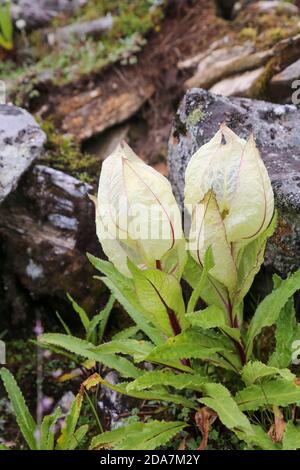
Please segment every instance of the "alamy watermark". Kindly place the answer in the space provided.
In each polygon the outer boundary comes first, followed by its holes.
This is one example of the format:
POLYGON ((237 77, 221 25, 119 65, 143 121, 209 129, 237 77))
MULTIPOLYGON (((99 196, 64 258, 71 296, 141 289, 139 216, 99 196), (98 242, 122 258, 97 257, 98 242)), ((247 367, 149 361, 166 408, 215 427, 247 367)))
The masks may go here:
POLYGON ((292 103, 295 105, 299 105, 300 103, 300 79, 293 81, 291 86, 293 90, 295 90, 292 94, 292 103))
POLYGON ((6 85, 4 81, 0 80, 0 104, 6 104, 6 85))
POLYGON ((292 353, 292 364, 297 365, 299 365, 300 363, 300 338, 299 340, 295 340, 291 345, 292 353))
POLYGON ((2 365, 6 363, 6 346, 4 341, 0 340, 0 365, 2 365))

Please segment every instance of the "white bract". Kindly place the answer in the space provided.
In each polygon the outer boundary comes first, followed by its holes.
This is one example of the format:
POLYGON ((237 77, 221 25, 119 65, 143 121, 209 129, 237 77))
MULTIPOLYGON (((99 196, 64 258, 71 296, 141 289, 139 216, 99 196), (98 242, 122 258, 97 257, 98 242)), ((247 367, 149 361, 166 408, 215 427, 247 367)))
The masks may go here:
POLYGON ((192 219, 189 239, 191 255, 202 266, 206 250, 211 246, 213 253, 215 265, 210 274, 227 287, 231 291, 235 288, 237 277, 236 261, 239 250, 257 238, 266 230, 270 223, 274 212, 274 198, 271 184, 268 174, 252 136, 246 141, 240 138, 225 125, 223 125, 213 138, 193 155, 187 167, 185 177, 185 203, 192 219))
POLYGON ((185 259, 185 242, 183 235, 180 212, 172 192, 171 186, 167 179, 140 159, 124 141, 117 148, 103 163, 101 173, 96 208, 97 212, 96 219, 97 233, 105 253, 118 270, 124 274, 130 276, 130 272, 127 265, 127 257, 137 266, 142 269, 158 267, 169 273, 181 275, 185 259))

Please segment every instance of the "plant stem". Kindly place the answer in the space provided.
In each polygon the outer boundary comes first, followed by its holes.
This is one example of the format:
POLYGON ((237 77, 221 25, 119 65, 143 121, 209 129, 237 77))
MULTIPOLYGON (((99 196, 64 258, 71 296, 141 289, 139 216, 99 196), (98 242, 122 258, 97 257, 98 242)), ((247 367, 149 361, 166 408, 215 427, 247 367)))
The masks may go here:
POLYGON ((98 415, 97 411, 88 394, 86 390, 84 390, 86 396, 93 414, 94 414, 99 430, 101 434, 104 432, 101 422, 98 415))
MULTIPOLYGON (((231 338, 235 346, 237 352, 240 358, 242 366, 243 364, 243 367, 246 363, 246 355, 244 347, 240 342, 235 340, 236 339, 231 338)), ((231 302, 229 300, 229 306, 228 311, 230 324, 231 328, 237 328, 237 322, 233 315, 233 310, 231 302)))

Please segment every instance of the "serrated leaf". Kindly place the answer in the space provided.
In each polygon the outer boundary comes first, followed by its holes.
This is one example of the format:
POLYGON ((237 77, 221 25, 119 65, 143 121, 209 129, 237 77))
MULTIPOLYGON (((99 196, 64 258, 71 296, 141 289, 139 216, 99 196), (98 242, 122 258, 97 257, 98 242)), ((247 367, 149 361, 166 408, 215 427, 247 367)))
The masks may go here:
POLYGON ((92 318, 92 319, 89 323, 87 331, 87 341, 91 341, 95 344, 97 340, 100 344, 102 342, 106 327, 115 301, 115 298, 111 295, 107 304, 103 310, 92 318), (99 332, 97 336, 96 330, 99 324, 99 332))
POLYGON ((90 321, 84 309, 74 300, 70 294, 67 294, 67 297, 70 302, 71 302, 73 310, 77 313, 86 332, 88 332, 90 321))
POLYGON ((200 311, 186 314, 192 326, 197 326, 201 328, 206 329, 225 326, 227 322, 226 314, 224 310, 214 305, 212 305, 200 311))
POLYGON ((252 431, 251 425, 247 417, 241 411, 228 390, 221 384, 208 383, 204 385, 204 393, 209 395, 197 400, 215 411, 222 422, 228 429, 235 430, 242 430, 240 431, 251 433, 252 431))
POLYGON ((154 345, 148 341, 140 340, 140 341, 132 339, 123 339, 119 340, 114 340, 92 348, 92 351, 96 352, 99 354, 104 354, 119 353, 133 356, 136 362, 141 362, 150 354, 154 347, 154 345))
POLYGON ((239 367, 239 362, 230 340, 221 334, 216 332, 190 328, 175 337, 169 338, 167 342, 163 345, 156 347, 147 358, 148 360, 163 364, 173 361, 184 359, 199 359, 210 362, 221 367, 237 371, 239 367))
POLYGON ((168 337, 176 335, 186 328, 188 324, 185 317, 185 307, 182 295, 182 290, 179 281, 173 276, 157 269, 153 269, 141 270, 136 267, 129 260, 128 266, 133 276, 136 295, 145 312, 147 312, 150 321, 168 337))
POLYGON ((85 425, 80 426, 75 432, 70 441, 68 450, 73 450, 77 448, 86 435, 88 431, 89 427, 86 423, 85 425))
POLYGON ((146 372, 137 379, 129 384, 128 383, 127 389, 128 391, 135 390, 142 390, 149 389, 153 387, 161 385, 166 386, 171 386, 175 388, 180 390, 185 389, 189 389, 197 391, 201 391, 203 388, 203 384, 207 382, 207 378, 196 375, 188 374, 176 374, 172 372, 168 371, 149 371, 151 372, 146 372))
POLYGON ((58 408, 56 408, 53 414, 45 416, 43 419, 41 426, 40 433, 40 444, 39 446, 40 450, 54 450, 54 445, 55 431, 54 427, 61 415, 61 410, 58 406, 58 408))
POLYGON ((165 338, 161 331, 160 331, 151 324, 147 318, 147 316, 142 307, 137 300, 134 288, 133 281, 119 273, 110 262, 105 261, 88 254, 88 258, 95 268, 105 275, 106 277, 99 278, 111 291, 115 297, 125 309, 128 314, 139 328, 142 331, 150 338, 153 343, 157 344, 161 344, 165 342, 165 338))
POLYGON ((125 395, 140 399, 147 400, 156 400, 178 404, 185 407, 195 409, 198 407, 193 401, 188 399, 183 396, 174 394, 170 394, 164 387, 160 387, 155 390, 145 391, 127 390, 128 383, 120 383, 116 385, 110 383, 104 379, 98 374, 100 383, 114 391, 119 393, 125 395))
POLYGON ((207 250, 205 254, 204 260, 204 264, 202 270, 201 275, 198 281, 197 282, 195 287, 190 298, 187 309, 187 312, 194 312, 197 303, 201 295, 202 290, 203 290, 205 285, 208 281, 208 274, 210 270, 214 267, 214 262, 212 249, 211 245, 207 250))
POLYGON ((266 365, 261 362, 257 361, 253 362, 249 361, 243 368, 241 372, 242 380, 248 385, 254 384, 257 380, 265 378, 269 378, 273 376, 280 376, 288 381, 292 381, 295 379, 295 375, 291 373, 290 369, 279 369, 275 367, 271 367, 266 365))
POLYGON ((107 353, 103 354, 93 351, 94 345, 88 341, 62 334, 49 333, 39 336, 39 342, 45 345, 56 346, 67 350, 68 351, 85 358, 94 360, 103 364, 108 367, 116 370, 124 377, 136 378, 140 375, 141 371, 125 358, 112 354, 107 353))
POLYGON ((140 330, 139 327, 135 326, 133 326, 124 329, 117 333, 112 337, 112 340, 116 340, 127 339, 131 338, 137 334, 140 330))
POLYGON ((300 426, 299 422, 298 424, 293 423, 293 421, 289 421, 286 426, 286 427, 283 439, 283 450, 295 450, 300 449, 300 426))
MULTIPOLYGON (((208 305, 216 305, 221 308, 226 310, 228 301, 228 295, 227 291, 221 283, 214 279, 212 279, 210 275, 207 275, 206 281, 202 287, 200 294, 201 299, 208 305)), ((189 253, 187 262, 184 270, 183 277, 193 289, 196 289, 202 274, 203 270, 198 263, 194 260, 189 253)))
POLYGON ((234 430, 237 437, 245 442, 252 448, 264 450, 280 450, 280 446, 272 441, 268 434, 264 430, 260 425, 251 425, 252 431, 251 433, 240 431, 234 430))
POLYGON ((79 418, 82 405, 83 401, 83 394, 79 393, 75 398, 68 413, 66 418, 65 423, 60 436, 57 442, 57 449, 64 450, 71 450, 72 446, 73 446, 72 442, 79 418))
POLYGON ((254 339, 261 331, 265 327, 273 325, 277 320, 281 310, 289 299, 291 298, 296 291, 300 289, 300 269, 298 271, 292 274, 286 279, 281 282, 280 286, 276 289, 263 300, 258 307, 248 329, 246 342, 247 358, 251 356, 253 348, 253 343, 254 339))
POLYGON ((276 228, 277 222, 277 214, 276 211, 268 228, 257 238, 238 251, 238 257, 236 262, 238 275, 237 280, 238 278, 237 288, 232 301, 236 308, 242 301, 252 285, 254 278, 259 271, 264 259, 264 255, 267 239, 272 236, 276 228))
POLYGON ((276 331, 275 333, 276 345, 275 349, 269 360, 268 364, 271 366, 282 368, 289 366, 292 360, 292 344, 296 334, 297 334, 296 314, 294 306, 294 300, 295 299, 291 298, 282 309, 279 315, 278 319, 276 323, 276 331))
POLYGON ((17 421, 19 427, 28 445, 31 450, 37 450, 37 445, 35 437, 37 426, 29 411, 22 393, 16 381, 13 376, 8 369, 2 368, 0 371, 0 375, 11 402, 17 421))
POLYGON ((137 423, 131 424, 113 431, 107 432, 93 438, 90 449, 109 448, 113 448, 116 450, 153 450, 168 443, 172 438, 186 427, 186 423, 178 422, 151 421, 147 423, 137 423))
POLYGON ((264 382, 259 385, 252 385, 242 390, 236 394, 235 399, 241 410, 245 411, 256 410, 262 407, 275 405, 280 406, 287 406, 291 404, 300 405, 300 387, 294 382, 290 382, 283 379, 276 379, 268 382, 264 382))

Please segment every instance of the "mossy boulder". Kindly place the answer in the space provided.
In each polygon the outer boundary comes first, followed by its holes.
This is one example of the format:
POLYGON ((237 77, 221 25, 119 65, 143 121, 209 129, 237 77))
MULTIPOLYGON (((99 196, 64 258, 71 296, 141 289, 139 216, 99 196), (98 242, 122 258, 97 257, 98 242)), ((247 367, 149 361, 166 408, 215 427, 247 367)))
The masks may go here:
POLYGON ((300 112, 294 105, 281 105, 244 98, 230 98, 222 97, 201 89, 191 89, 186 94, 176 114, 169 144, 169 162, 170 178, 174 191, 179 203, 183 207, 184 175, 186 167, 193 153, 201 146, 210 140, 219 128, 220 124, 224 122, 242 138, 247 138, 253 133, 270 176, 280 217, 277 231, 269 243, 266 254, 265 264, 283 275, 300 267, 300 136, 299 132, 300 112), (196 115, 199 119, 195 120, 196 115))

